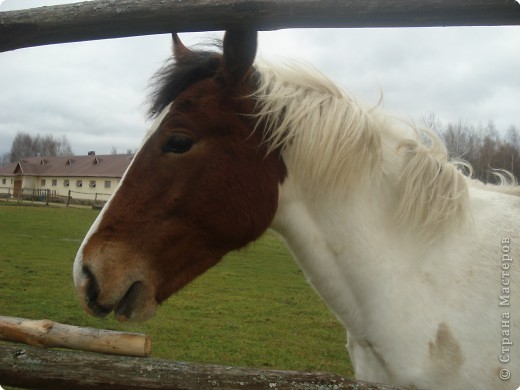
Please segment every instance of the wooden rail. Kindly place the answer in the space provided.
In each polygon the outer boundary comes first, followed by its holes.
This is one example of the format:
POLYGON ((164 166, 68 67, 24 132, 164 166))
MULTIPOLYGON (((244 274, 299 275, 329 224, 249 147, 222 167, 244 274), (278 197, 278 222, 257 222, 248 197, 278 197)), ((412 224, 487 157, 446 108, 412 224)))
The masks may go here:
POLYGON ((0 385, 33 389, 72 389, 79 390, 86 389, 107 390, 156 389, 195 389, 214 388, 237 389, 314 389, 381 390, 404 390, 404 388, 374 384, 358 381, 327 373, 272 370, 232 367, 204 364, 187 363, 145 358, 114 356, 84 352, 41 349, 25 346, 0 345, 0 385))
POLYGON ((114 331, 102 329, 75 326, 59 323, 49 320, 32 320, 21 318, 0 316, 0 340, 14 341, 37 346, 67 348, 79 350, 119 355, 144 357, 149 355, 151 351, 151 337, 142 334, 114 331))
POLYGON ((60 43, 184 31, 200 31, 253 28, 260 30, 303 27, 404 27, 514 25, 520 25, 520 6, 516 0, 434 0, 430 1, 408 0, 276 0, 193 0, 187 1, 167 0, 98 0, 94 1, 15 11, 0 12, 0 52, 33 46, 60 43))

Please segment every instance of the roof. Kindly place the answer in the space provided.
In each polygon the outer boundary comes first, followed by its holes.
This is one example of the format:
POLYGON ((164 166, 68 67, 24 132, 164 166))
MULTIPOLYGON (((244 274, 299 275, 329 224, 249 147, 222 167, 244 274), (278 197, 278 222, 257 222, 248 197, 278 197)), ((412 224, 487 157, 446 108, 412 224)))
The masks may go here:
POLYGON ((11 176, 26 175, 30 176, 83 177, 121 177, 131 162, 133 155, 125 154, 127 155, 90 155, 86 156, 56 157, 35 157, 25 158, 15 163, 0 168, 0 176, 11 176))

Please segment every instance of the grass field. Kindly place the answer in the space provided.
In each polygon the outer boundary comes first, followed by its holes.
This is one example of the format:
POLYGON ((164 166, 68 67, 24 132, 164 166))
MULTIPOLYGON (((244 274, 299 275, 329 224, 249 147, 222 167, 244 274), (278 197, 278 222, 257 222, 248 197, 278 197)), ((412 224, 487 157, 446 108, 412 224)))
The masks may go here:
POLYGON ((345 331, 309 286, 281 241, 276 235, 269 233, 245 250, 228 255, 222 262, 159 307, 156 317, 148 322, 137 324, 119 324, 113 318, 99 319, 88 316, 82 311, 75 292, 71 275, 73 259, 83 237, 98 213, 89 209, 32 207, 0 204, 0 315, 40 319, 46 318, 69 324, 144 333, 153 337, 152 357, 184 361, 267 368, 329 371, 348 376, 352 373, 345 347, 345 331))

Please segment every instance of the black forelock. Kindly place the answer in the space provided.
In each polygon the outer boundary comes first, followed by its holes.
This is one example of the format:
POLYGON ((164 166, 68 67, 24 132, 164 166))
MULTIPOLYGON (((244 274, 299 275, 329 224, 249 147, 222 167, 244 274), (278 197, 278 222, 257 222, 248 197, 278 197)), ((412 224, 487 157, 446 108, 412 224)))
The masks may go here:
POLYGON ((157 115, 183 91, 191 85, 201 80, 213 77, 216 73, 221 63, 221 55, 216 52, 210 51, 193 51, 182 56, 179 60, 169 59, 165 66, 155 73, 151 80, 151 85, 153 90, 149 97, 150 106, 149 111, 149 116, 153 118, 157 115))

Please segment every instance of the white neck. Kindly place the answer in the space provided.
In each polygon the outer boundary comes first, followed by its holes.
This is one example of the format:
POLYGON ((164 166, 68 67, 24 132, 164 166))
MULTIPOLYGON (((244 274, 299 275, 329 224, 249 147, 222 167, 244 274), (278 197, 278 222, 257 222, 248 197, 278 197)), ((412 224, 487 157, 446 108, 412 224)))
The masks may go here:
POLYGON ((391 219, 385 210, 390 214, 389 194, 377 190, 352 192, 342 199, 336 194, 314 194, 307 196, 304 188, 293 181, 290 174, 281 188, 278 210, 272 224, 272 228, 284 237, 288 246, 311 284, 323 298, 338 318, 349 330, 350 334, 362 334, 367 328, 366 323, 370 315, 362 311, 368 307, 367 302, 373 299, 379 299, 382 292, 376 288, 368 290, 362 286, 369 280, 376 285, 378 278, 388 277, 388 265, 396 265, 394 259, 388 259, 391 253, 390 237, 386 234, 388 230, 383 224, 391 219))
MULTIPOLYGON (((394 367, 388 366, 385 361, 391 361, 396 353, 411 356, 409 344, 425 344, 420 333, 408 331, 407 326, 420 328, 425 326, 421 319, 411 319, 418 311, 417 301, 410 303, 410 296, 417 295, 413 290, 419 282, 415 279, 407 286, 410 277, 417 279, 419 273, 413 270, 418 267, 420 245, 414 245, 408 233, 388 226, 392 220, 392 207, 397 201, 390 188, 384 191, 372 182, 371 191, 362 188, 342 198, 325 194, 308 197, 299 185, 293 182, 290 174, 281 188, 278 210, 271 227, 282 236, 308 280, 339 320, 348 329, 349 353, 358 379, 390 384, 397 379, 395 373, 406 372, 407 359, 394 359, 394 367), (402 318, 411 318, 403 327, 402 318)), ((431 334, 435 334, 436 328, 431 328, 431 334)))

